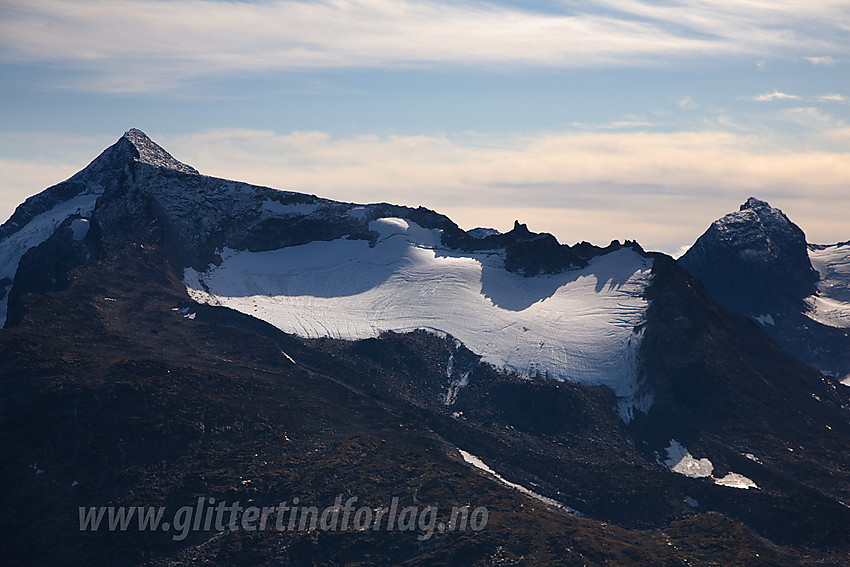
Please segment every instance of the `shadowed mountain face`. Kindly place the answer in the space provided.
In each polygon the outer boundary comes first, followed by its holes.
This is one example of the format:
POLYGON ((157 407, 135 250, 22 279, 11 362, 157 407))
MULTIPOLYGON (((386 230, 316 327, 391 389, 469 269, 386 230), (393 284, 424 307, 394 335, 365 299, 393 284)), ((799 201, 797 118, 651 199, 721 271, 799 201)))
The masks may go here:
MULTIPOLYGON (((512 233, 473 238, 439 213, 384 204, 360 206, 205 177, 175 160, 138 131, 131 131, 82 173, 26 202, 3 229, 0 252, 15 267, 8 295, 9 319, 0 336, 0 482, 8 488, 0 521, 0 553, 13 565, 281 565, 350 564, 391 565, 763 565, 838 564, 850 549, 846 525, 850 525, 850 410, 847 389, 785 354, 754 322, 723 307, 672 260, 628 244, 563 246, 518 224, 512 233), (596 317, 602 341, 621 335, 634 340, 636 404, 628 415, 611 388, 502 369, 450 334, 420 330, 379 333, 359 341, 289 334, 247 310, 194 301, 184 275, 191 270, 210 278, 206 294, 215 298, 212 275, 239 254, 278 253, 285 259, 267 268, 276 290, 256 294, 259 305, 307 297, 311 304, 332 297, 354 322, 356 311, 347 300, 393 284, 391 298, 411 299, 462 288, 481 298, 482 311, 457 310, 481 326, 485 309, 518 321, 535 308, 553 324, 547 304, 571 298, 578 288, 586 307, 559 312, 566 322, 596 317), (266 507, 285 501, 326 508, 340 495, 376 510, 398 498, 402 506, 487 507, 490 522, 481 531, 364 531, 197 529, 178 542, 169 530, 79 531, 79 506, 166 506, 166 516, 203 498, 266 507), (613 319, 606 334, 603 297, 643 306, 639 320, 613 319), (379 265, 351 285, 351 254, 316 256, 321 249, 335 253, 351 245, 379 265), (340 276, 315 293, 299 277, 316 265, 328 268, 314 283, 340 276), (641 297, 612 296, 640 283, 641 297), (647 274, 634 281, 630 262, 647 274)), ((301 310, 292 315, 321 322, 321 312, 301 310)), ((412 303, 391 313, 416 312, 412 303)))
POLYGON ((803 231, 786 217, 780 210, 751 197, 739 210, 714 222, 678 263, 703 282, 707 291, 723 304, 755 320, 786 350, 815 368, 840 379, 850 379, 850 302, 846 290, 850 284, 850 247, 840 244, 825 246, 807 244, 803 231))
POLYGON ((783 310, 803 308, 803 299, 815 293, 818 276, 810 262, 804 233, 779 210, 758 199, 751 198, 736 211, 714 222, 678 262, 702 281, 711 294, 729 307, 746 315, 756 316, 774 312, 779 308, 783 310))

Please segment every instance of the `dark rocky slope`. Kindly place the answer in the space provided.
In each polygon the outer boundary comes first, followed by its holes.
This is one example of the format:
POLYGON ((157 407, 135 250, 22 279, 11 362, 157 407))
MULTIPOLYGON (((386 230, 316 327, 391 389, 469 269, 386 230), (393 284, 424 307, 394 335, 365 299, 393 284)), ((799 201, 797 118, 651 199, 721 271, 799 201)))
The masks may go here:
MULTIPOLYGON (((471 450, 510 450, 511 444, 475 415, 458 422, 450 414, 409 402, 410 387, 425 389, 439 381, 432 368, 445 344, 433 336, 398 336, 361 343, 301 340, 278 332, 239 314, 198 305, 194 320, 172 308, 190 304, 181 283, 156 245, 108 247, 97 263, 71 271, 71 284, 63 291, 24 296, 25 315, 16 327, 0 332, 0 433, 3 449, 0 481, 8 488, 0 524, 4 532, 2 555, 14 565, 167 565, 191 563, 212 565, 335 564, 481 565, 508 564, 566 565, 637 564, 795 564, 795 553, 780 548, 722 515, 684 513, 672 525, 661 521, 655 529, 630 530, 553 510, 481 474, 460 460, 454 444, 465 444, 471 450), (78 532, 77 507, 107 505, 192 506, 200 496, 270 505, 295 497, 318 506, 330 505, 338 494, 358 496, 362 502, 384 506, 396 495, 409 505, 487 505, 492 519, 484 531, 440 534, 424 542, 409 532, 198 532, 179 543, 163 532, 78 532), (377 384, 396 384, 396 390, 380 394, 362 380, 368 376, 377 384), (420 369, 408 377, 412 365, 420 369)), ((617 428, 604 394, 567 386, 572 392, 553 404, 549 385, 502 378, 484 412, 505 415, 531 435, 545 437, 548 430, 581 432, 603 427, 596 444, 617 428), (564 412, 550 420, 532 410, 541 403, 564 412), (514 404, 520 392, 530 407, 514 404)), ((516 455, 493 453, 493 465, 521 461, 516 455)), ((663 480, 674 476, 658 468, 657 496, 663 497, 663 480)))

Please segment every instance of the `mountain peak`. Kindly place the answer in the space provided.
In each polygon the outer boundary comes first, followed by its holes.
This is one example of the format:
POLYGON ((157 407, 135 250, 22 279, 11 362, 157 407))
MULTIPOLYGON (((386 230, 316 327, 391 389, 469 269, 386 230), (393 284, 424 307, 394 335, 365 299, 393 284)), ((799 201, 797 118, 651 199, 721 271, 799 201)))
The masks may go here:
POLYGON ((750 197, 739 209, 713 222, 709 228, 677 262, 704 283, 708 291, 723 303, 737 311, 753 316, 777 312, 780 306, 796 306, 806 297, 814 292, 817 276, 809 259, 805 235, 782 211, 754 197, 750 197))
POLYGON ((755 197, 750 197, 745 203, 740 206, 739 211, 750 210, 765 209, 773 209, 767 202, 760 200, 755 197))
POLYGON ((157 168, 175 171, 186 174, 200 175, 196 169, 177 160, 161 147, 154 142, 141 130, 133 128, 129 130, 111 146, 106 149, 86 167, 64 182, 55 185, 38 194, 31 197, 19 206, 8 220, 0 226, 0 241, 20 230, 35 218, 75 199, 77 212, 90 213, 98 196, 109 190, 119 186, 121 177, 133 164, 143 164, 157 168))
POLYGON ((140 162, 157 167, 176 170, 184 173, 195 174, 199 173, 196 169, 179 161, 174 158, 160 146, 154 142, 142 131, 138 129, 132 128, 126 132, 119 141, 119 144, 123 143, 129 143, 135 151, 135 159, 140 162))
POLYGON ((780 209, 773 207, 768 203, 751 196, 745 203, 741 205, 738 211, 732 212, 715 221, 712 226, 718 233, 718 237, 731 243, 736 246, 759 247, 763 246, 776 236, 783 233, 793 233, 800 238, 804 239, 803 233, 780 209))

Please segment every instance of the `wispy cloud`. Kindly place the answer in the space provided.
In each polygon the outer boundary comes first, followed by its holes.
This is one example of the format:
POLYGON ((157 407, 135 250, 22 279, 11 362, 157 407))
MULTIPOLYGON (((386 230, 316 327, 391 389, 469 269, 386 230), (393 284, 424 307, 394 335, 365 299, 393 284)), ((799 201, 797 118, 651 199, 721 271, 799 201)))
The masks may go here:
POLYGON ((803 57, 799 59, 804 60, 814 65, 834 65, 838 63, 838 59, 830 56, 813 56, 809 57, 803 57))
POLYGON ((193 78, 226 73, 329 68, 407 66, 440 64, 502 66, 584 67, 594 65, 644 65, 685 58, 746 54, 760 56, 802 52, 839 53, 848 50, 845 22, 850 21, 850 7, 841 0, 823 0, 816 11, 799 2, 685 0, 663 5, 634 0, 607 0, 584 4, 564 4, 563 13, 543 13, 486 2, 445 2, 434 0, 353 0, 228 2, 221 0, 78 0, 72 3, 61 0, 4 0, 0 6, 0 61, 6 63, 43 64, 81 73, 54 77, 61 87, 89 90, 148 91, 168 89, 193 78))
POLYGON ((804 97, 774 90, 772 93, 767 93, 754 96, 738 97, 738 100, 762 102, 768 102, 780 100, 789 101, 796 101, 819 102, 825 103, 836 102, 840 103, 844 102, 848 99, 839 93, 829 93, 822 95, 804 97))
POLYGON ((762 94, 751 97, 741 97, 740 100, 751 100, 759 102, 768 102, 778 100, 801 100, 800 96, 793 95, 775 90, 771 93, 762 94))
POLYGON ((686 96, 681 97, 676 100, 676 103, 679 108, 683 110, 693 110, 699 108, 699 104, 695 102, 693 98, 688 95, 684 95, 686 96))
POLYGON ((814 99, 819 102, 843 102, 847 100, 847 98, 837 93, 830 93, 823 95, 819 96, 814 99))
POLYGON ((845 124, 844 120, 835 117, 816 107, 809 106, 805 107, 795 107, 782 110, 779 115, 782 118, 801 127, 809 129, 814 129, 826 132, 843 128, 845 124))
POLYGON ((578 122, 574 122, 570 125, 576 129, 587 130, 615 130, 644 129, 662 126, 664 124, 640 120, 619 120, 600 123, 578 122))

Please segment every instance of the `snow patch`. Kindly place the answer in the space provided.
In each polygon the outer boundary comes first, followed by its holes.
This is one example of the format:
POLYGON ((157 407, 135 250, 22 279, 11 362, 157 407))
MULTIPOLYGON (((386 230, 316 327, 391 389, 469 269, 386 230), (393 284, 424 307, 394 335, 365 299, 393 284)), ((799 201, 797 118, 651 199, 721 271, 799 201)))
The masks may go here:
POLYGON ((750 479, 737 473, 729 472, 722 478, 715 478, 715 484, 740 489, 748 489, 753 488, 758 489, 758 485, 750 479))
POLYGON ((478 227, 467 231, 467 233, 474 238, 478 239, 482 239, 492 235, 497 235, 502 234, 497 230, 492 228, 478 227))
POLYGON ((265 320, 283 331, 306 337, 328 337, 355 340, 375 337, 386 331, 406 332, 421 328, 457 338, 485 362, 526 375, 539 375, 591 385, 607 385, 623 400, 624 414, 649 408, 651 398, 641 395, 637 377, 637 358, 647 303, 642 294, 649 282, 652 261, 627 248, 594 258, 586 268, 528 278, 504 270, 504 254, 489 252, 465 254, 441 247, 441 232, 398 217, 373 220, 368 227, 380 235, 374 248, 362 240, 337 239, 261 252, 221 250, 222 263, 200 273, 190 268, 184 271, 184 282, 193 300, 232 308, 265 320))
POLYGON ((470 372, 467 371, 462 374, 460 378, 452 381, 449 386, 445 401, 445 405, 451 405, 455 402, 459 389, 468 385, 468 379, 470 372))
MULTIPOLYGON (((444 402, 445 405, 451 405, 455 402, 459 389, 468 385, 468 380, 470 371, 466 371, 461 374, 460 377, 455 376, 455 370, 454 365, 455 357, 454 353, 451 353, 447 362, 446 375, 449 380, 448 390, 444 402)), ((454 349, 460 348, 461 343, 455 339, 454 349)))
MULTIPOLYGON (((717 485, 741 489, 759 488, 754 482, 745 476, 732 472, 727 473, 723 478, 713 477, 714 466, 708 458, 695 459, 685 447, 675 440, 671 440, 666 450, 667 454, 667 459, 660 463, 673 472, 692 478, 712 478, 717 485)), ((746 453, 747 457, 758 462, 758 458, 746 453)))
POLYGON ((509 481, 494 471, 484 463, 477 457, 463 450, 458 448, 458 450, 465 462, 466 462, 490 475, 503 484, 543 503, 563 510, 576 515, 582 515, 580 512, 553 499, 532 491, 521 485, 509 481))
POLYGON ((693 478, 702 478, 712 476, 714 466, 708 458, 696 459, 676 440, 671 440, 669 445, 666 450, 667 454, 667 458, 663 463, 668 469, 679 474, 693 478))
MULTIPOLYGON (((94 208, 98 194, 82 194, 59 204, 49 210, 36 216, 29 222, 17 231, 9 236, 0 243, 0 279, 14 279, 20 260, 29 249, 39 245, 49 238, 68 217, 74 214, 85 216, 90 215, 94 208)), ((0 326, 4 325, 6 320, 8 304, 8 295, 4 295, 0 303, 0 326)))
POLYGON ((763 326, 768 325, 775 325, 774 318, 769 314, 765 314, 767 315, 762 315, 754 317, 755 321, 759 322, 763 326))

